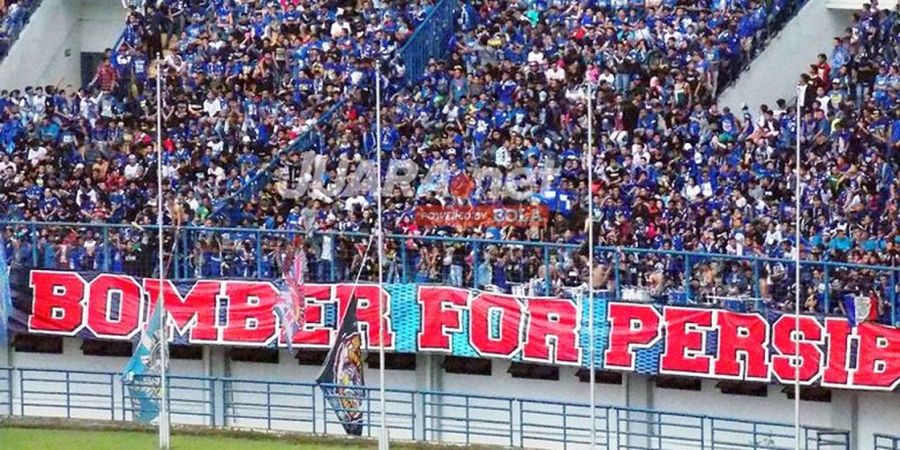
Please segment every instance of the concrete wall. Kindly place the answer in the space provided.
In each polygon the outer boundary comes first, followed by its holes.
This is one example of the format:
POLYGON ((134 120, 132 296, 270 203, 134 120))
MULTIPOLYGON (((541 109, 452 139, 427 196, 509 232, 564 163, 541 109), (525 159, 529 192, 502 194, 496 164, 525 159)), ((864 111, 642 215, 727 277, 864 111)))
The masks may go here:
MULTIPOLYGON (((873 0, 827 0, 826 5, 828 8, 833 9, 857 11, 862 9, 863 4, 871 4, 873 0)), ((892 9, 897 6, 900 0, 879 0, 878 5, 879 9, 892 9)))
POLYGON ((830 55, 834 36, 843 36, 845 28, 849 25, 851 11, 827 9, 826 4, 827 0, 809 0, 796 17, 792 19, 768 45, 764 51, 754 59, 748 71, 744 72, 735 83, 723 92, 719 100, 719 106, 728 106, 734 111, 739 111, 740 105, 745 102, 755 111, 761 103, 773 105, 777 99, 782 98, 789 101, 795 97, 795 90, 800 74, 808 71, 809 65, 815 63, 818 53, 830 55))
MULTIPOLYGON (((587 448, 588 408, 572 406, 589 402, 589 384, 577 381, 574 368, 561 368, 559 381, 517 379, 508 374, 509 362, 494 359, 491 376, 448 374, 441 367, 442 355, 419 354, 416 371, 386 371, 389 424, 392 439, 423 439, 465 443, 467 437, 464 418, 482 419, 469 430, 470 442, 509 446, 509 420, 515 423, 513 446, 523 445, 532 448, 563 448, 552 440, 563 438, 564 429, 571 448, 587 448), (409 391, 463 393, 473 397, 434 394, 430 396, 411 395, 409 391), (510 411, 510 398, 539 400, 530 404, 516 402, 510 411), (411 414, 417 417, 415 430, 409 428, 411 414), (529 424, 520 430, 518 423, 529 424)), ((703 380, 701 392, 658 388, 651 377, 626 375, 621 385, 596 384, 597 405, 628 407, 629 411, 601 408, 597 410, 599 448, 655 448, 692 450, 700 447, 696 441, 702 433, 708 447, 713 425, 720 445, 725 441, 748 445, 753 424, 730 420, 711 421, 700 416, 785 424, 777 426, 757 425, 759 444, 767 443, 773 448, 792 448, 794 403, 786 398, 781 386, 770 385, 765 398, 722 394, 713 380, 703 380), (696 415, 657 415, 647 410, 696 415)), ((304 386, 271 384, 217 381, 212 391, 207 381, 179 380, 172 390, 173 422, 195 424, 222 425, 225 415, 221 396, 230 400, 228 425, 246 428, 314 432, 343 433, 334 415, 326 411, 321 393, 311 385, 304 386), (207 406, 211 396, 215 396, 217 411, 209 411, 207 406), (312 410, 297 410, 304 404, 312 410)), ((801 401, 802 424, 851 430, 853 449, 873 449, 872 433, 898 434, 897 426, 900 422, 900 394, 833 390, 831 403, 801 401)), ((204 347, 203 360, 172 360, 171 375, 183 377, 195 376, 296 383, 313 383, 321 368, 300 365, 283 349, 278 364, 238 362, 227 360, 225 347, 204 347)), ((71 374, 73 392, 98 394, 102 397, 73 396, 72 417, 122 420, 122 401, 126 401, 118 377, 71 374), (113 418, 108 411, 111 403, 117 410, 113 418)), ((78 339, 65 338, 63 355, 12 353, 11 365, 21 368, 60 369, 119 373, 128 358, 83 356, 78 339)), ((64 382, 62 373, 25 371, 14 374, 14 414, 21 413, 20 377, 26 376, 27 415, 65 416, 65 396, 35 392, 64 392, 64 382)), ((373 391, 366 405, 373 426, 365 432, 377 433, 379 395, 373 391)), ((366 369, 366 386, 379 387, 378 371, 366 369)))
POLYGON ((42 4, 33 14, 30 21, 0 66, 0 89, 20 89, 29 85, 57 84, 63 86, 81 87, 81 52, 99 52, 113 45, 123 29, 126 13, 118 0, 43 0, 42 4))

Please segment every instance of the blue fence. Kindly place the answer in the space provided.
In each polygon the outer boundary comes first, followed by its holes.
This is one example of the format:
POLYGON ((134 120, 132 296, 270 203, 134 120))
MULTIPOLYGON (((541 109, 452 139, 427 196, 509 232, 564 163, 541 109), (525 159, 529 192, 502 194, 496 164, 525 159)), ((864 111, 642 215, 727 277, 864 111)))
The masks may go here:
POLYGON ((460 5, 458 0, 440 0, 429 13, 425 20, 420 24, 412 35, 400 50, 405 69, 405 83, 414 84, 420 79, 430 59, 440 59, 446 56, 449 51, 449 44, 455 30, 456 16, 460 5))
MULTIPOLYGON (((400 50, 405 69, 403 83, 412 84, 418 81, 422 75, 429 59, 446 57, 456 21, 456 13, 459 7, 459 0, 441 0, 427 15, 400 50)), ((320 138, 318 127, 325 125, 333 118, 334 113, 344 105, 345 99, 341 98, 317 119, 316 126, 301 135, 289 144, 248 180, 244 180, 240 188, 215 204, 210 217, 214 218, 231 208, 241 208, 244 202, 248 201, 259 193, 261 189, 273 181, 274 173, 281 162, 281 156, 286 153, 301 152, 309 149, 316 140, 320 138)))
MULTIPOLYGON (((473 444, 494 444, 513 447, 585 447, 590 441, 590 408, 587 404, 509 397, 493 397, 443 392, 387 389, 385 400, 388 425, 393 439, 473 444)), ((228 378, 169 376, 170 412, 173 423, 341 435, 345 432, 320 388, 316 384, 228 378)), ((595 408, 597 442, 602 448, 637 450, 664 449, 793 449, 793 425, 602 405, 595 408)), ((0 391, 0 405, 10 405, 1 413, 19 416, 34 416, 131 421, 133 410, 127 388, 118 373, 22 368, 2 368, 0 373, 6 373, 7 387, 0 391), (16 390, 11 388, 15 376, 16 390)), ((803 426, 802 449, 809 450, 850 449, 850 437, 847 431, 803 426)), ((377 436, 380 420, 378 388, 366 387, 363 407, 363 436, 377 436)), ((897 438, 881 436, 878 449, 896 449, 897 438)))
MULTIPOLYGON (((769 315, 777 314, 794 294, 794 261, 788 259, 632 248, 596 247, 595 260, 608 271, 606 285, 599 287, 615 293, 615 299, 652 301, 662 304, 712 306, 741 311, 759 311, 769 315), (664 289, 655 289, 647 284, 648 275, 660 270, 666 282, 664 289)), ((487 255, 503 250, 522 260, 533 260, 545 274, 558 272, 559 263, 582 249, 579 245, 541 242, 400 235, 385 235, 386 246, 385 283, 438 283, 484 289, 478 273, 487 255), (444 253, 452 249, 467 255, 466 259, 441 268, 439 272, 426 272, 422 269, 427 251, 444 253)), ((155 233, 156 226, 145 225, 140 228, 125 224, 9 222, 0 222, 0 231, 16 238, 19 246, 8 251, 14 265, 50 269, 115 272, 146 276, 157 273, 154 245, 132 264, 122 264, 122 246, 148 238, 145 233, 155 233), (58 239, 67 237, 93 238, 92 256, 74 261, 63 260, 58 239)), ((164 227, 167 252, 172 252, 166 275, 173 279, 210 278, 222 277, 266 279, 278 278, 278 253, 285 243, 299 234, 294 230, 277 230, 201 227, 164 227)), ((815 313, 819 315, 841 314, 841 291, 834 288, 834 280, 863 274, 871 280, 883 303, 877 319, 883 323, 898 324, 898 284, 900 268, 804 259, 801 263, 801 284, 804 300, 810 295, 816 297, 815 313)), ((370 235, 358 233, 320 233, 306 237, 311 246, 308 280, 318 282, 345 282, 356 279, 352 256, 366 246, 370 235), (320 252, 326 242, 334 249, 330 258, 320 252)), ((535 295, 559 294, 551 291, 552 277, 543 276, 536 284, 530 279, 510 280, 508 290, 532 286, 535 295)), ((364 281, 374 281, 374 274, 364 273, 364 281)))
POLYGON ((874 434, 874 450, 900 450, 900 436, 894 436, 882 434, 874 434))
POLYGON ((0 367, 0 410, 3 414, 12 415, 13 413, 13 403, 12 399, 13 395, 13 373, 11 368, 6 368, 0 367))
POLYGON ((339 100, 319 117, 315 125, 292 141, 249 179, 243 181, 239 189, 216 203, 210 215, 212 219, 224 212, 228 212, 229 208, 242 208, 244 204, 256 195, 274 179, 274 172, 281 162, 282 155, 297 152, 302 152, 309 149, 319 137, 319 126, 330 121, 335 112, 343 106, 345 100, 339 100))

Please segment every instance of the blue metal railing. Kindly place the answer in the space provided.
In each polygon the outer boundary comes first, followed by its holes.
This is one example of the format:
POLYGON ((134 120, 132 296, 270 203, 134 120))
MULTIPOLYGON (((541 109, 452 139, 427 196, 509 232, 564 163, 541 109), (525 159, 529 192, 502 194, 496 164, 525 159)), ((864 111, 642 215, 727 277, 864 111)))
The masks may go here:
POLYGON ((0 367, 0 413, 8 415, 13 415, 13 369, 6 367, 0 367))
POLYGON ((267 430, 290 428, 316 433, 316 385, 308 383, 295 383, 232 379, 221 380, 223 400, 229 405, 223 411, 225 426, 243 426, 259 424, 256 428, 263 428, 267 430))
MULTIPOLYGON (((655 263, 663 264, 665 277, 672 281, 673 288, 657 295, 656 302, 680 305, 717 305, 728 309, 757 311, 778 314, 780 310, 771 299, 791 297, 794 260, 761 256, 744 256, 681 251, 598 246, 595 250, 596 261, 608 266, 611 271, 608 289, 614 291, 616 299, 625 299, 632 288, 640 288, 644 277, 655 263), (721 279, 721 285, 703 285, 700 275, 712 262, 722 266, 733 266, 732 271, 747 279, 734 285, 727 279, 721 279), (774 266, 781 266, 785 275, 780 285, 769 283, 766 296, 762 291, 767 274, 774 266), (714 288, 733 289, 731 296, 739 299, 718 301, 706 291, 714 288)), ((274 254, 282 243, 298 235, 298 230, 277 230, 190 226, 177 228, 166 226, 163 231, 170 238, 177 233, 177 239, 166 247, 174 249, 167 276, 174 279, 187 279, 203 277, 225 277, 276 278, 274 254), (225 271, 224 265, 212 272, 207 264, 197 262, 205 253, 200 244, 213 239, 222 244, 218 257, 232 265, 225 271), (246 270, 238 270, 238 252, 234 243, 250 243, 250 259, 243 263, 246 270)), ((128 224, 47 223, 17 221, 0 221, 0 230, 19 234, 19 240, 28 245, 7 253, 16 265, 49 269, 93 270, 144 275, 155 273, 155 258, 147 260, 150 265, 137 272, 112 266, 116 243, 145 232, 155 232, 155 225, 143 225, 141 231, 128 224), (46 258, 48 246, 41 234, 53 233, 64 234, 75 230, 92 231, 97 241, 95 263, 92 267, 58 267, 57 258, 46 258)), ((434 283, 453 284, 454 280, 446 272, 437 277, 425 276, 416 268, 421 256, 419 247, 460 245, 471 258, 459 267, 464 279, 455 281, 474 288, 483 288, 478 282, 477 271, 489 246, 505 247, 520 246, 526 255, 537 255, 545 273, 549 273, 556 261, 580 250, 580 245, 559 243, 387 234, 385 243, 396 252, 386 261, 385 272, 388 283, 434 283)), ((823 289, 817 314, 823 315, 839 313, 839 299, 834 294, 831 281, 838 273, 851 271, 866 272, 872 276, 887 307, 878 320, 891 324, 900 324, 897 283, 900 278, 900 267, 865 265, 830 261, 801 260, 803 286, 819 285, 823 289)), ((345 282, 353 279, 348 262, 336 257, 325 259, 311 254, 309 280, 319 282, 345 282)), ((321 243, 327 236, 337 248, 366 243, 370 235, 362 233, 315 232, 306 240, 321 243)), ((545 276, 543 284, 548 293, 551 280, 545 276)))
MULTIPOLYGON (((423 441, 500 445, 514 447, 583 446, 590 442, 589 405, 581 403, 499 396, 495 397, 445 392, 387 389, 385 399, 388 425, 392 438, 423 441)), ((171 415, 173 423, 269 430, 299 431, 329 434, 345 434, 322 389, 311 383, 207 377, 170 376, 169 380, 171 415)), ((625 450, 676 449, 752 449, 769 450, 794 448, 793 425, 605 405, 596 408, 597 443, 604 448, 625 450)), ((19 406, 8 410, 11 415, 98 419, 130 422, 133 412, 127 388, 118 373, 19 368, 0 371, 19 378, 15 392, 6 394, 9 403, 19 406)), ((805 450, 850 449, 849 431, 803 426, 801 448, 805 450)), ((375 436, 380 425, 378 388, 364 387, 362 427, 364 436, 375 436)), ((876 436, 876 448, 897 450, 898 437, 876 436)))
POLYGON ((900 450, 900 436, 895 436, 883 434, 874 434, 874 450, 900 450))
MULTIPOLYGON (((556 401, 545 401, 519 400, 518 434, 520 447, 539 447, 551 444, 562 444, 564 448, 574 444, 583 445, 590 445, 590 406, 573 404, 556 401)), ((595 406, 595 429, 597 433, 596 442, 599 448, 612 448, 613 442, 614 427, 616 420, 613 416, 616 410, 609 406, 595 406)))
POLYGON ((449 42, 455 30, 456 15, 460 6, 459 0, 440 0, 429 13, 425 20, 421 23, 400 50, 405 69, 404 82, 408 85, 416 83, 422 76, 429 60, 433 58, 438 59, 445 57, 449 51, 449 42))
MULTIPOLYGON (((754 447, 763 450, 795 449, 795 441, 794 426, 771 422, 730 419, 711 419, 710 424, 713 436, 713 445, 725 448, 753 443, 754 447)), ((815 427, 804 427, 801 442, 808 448, 828 449, 835 448, 843 448, 849 440, 849 433, 847 432, 815 427)))
POLYGON ((488 441, 509 446, 515 446, 514 407, 516 399, 508 398, 426 391, 421 393, 421 398, 423 425, 423 440, 440 440, 441 437, 453 435, 463 437, 466 444, 471 444, 475 438, 480 442, 488 441))
MULTIPOLYGON (((624 439, 628 443, 628 449, 641 450, 677 448, 705 449, 706 445, 705 429, 707 420, 715 420, 701 415, 673 413, 642 409, 615 409, 614 414, 619 443, 624 439)), ((715 432, 711 435, 713 448, 716 441, 715 432)))
MULTIPOLYGON (((416 414, 416 399, 417 391, 401 389, 385 389, 386 424, 391 431, 391 437, 408 440, 416 440, 416 427, 418 418, 416 414)), ((379 405, 381 397, 379 388, 371 387, 356 388, 364 392, 364 398, 361 408, 363 414, 361 424, 363 428, 362 435, 368 437, 377 437, 381 423, 379 405)), ((321 414, 325 434, 342 433, 341 424, 329 400, 341 400, 344 396, 322 392, 323 406, 321 414)))
MULTIPOLYGON (((459 5, 458 0, 441 0, 429 13, 416 29, 400 50, 405 67, 404 82, 409 85, 417 82, 421 77, 429 59, 445 57, 449 49, 449 41, 455 29, 456 15, 459 5)), ((316 120, 316 125, 295 139, 276 155, 250 179, 244 182, 237 191, 216 202, 209 217, 216 218, 235 201, 248 201, 273 179, 274 171, 279 165, 282 154, 305 151, 310 148, 318 135, 318 127, 327 124, 333 116, 346 102, 346 98, 341 98, 316 120)))
POLYGON ((43 369, 18 369, 19 383, 19 416, 56 416, 52 412, 64 406, 65 418, 94 417, 100 416, 109 420, 116 420, 115 387, 115 373, 43 369))
POLYGON ((345 100, 341 98, 317 119, 316 124, 291 142, 275 156, 252 177, 241 185, 238 190, 215 203, 213 210, 209 217, 215 218, 225 211, 227 207, 232 206, 242 207, 243 203, 248 201, 270 182, 273 181, 274 171, 278 167, 282 155, 297 152, 302 152, 310 148, 318 135, 318 127, 330 121, 335 112, 339 110, 344 104, 345 100), (234 205, 233 201, 239 201, 238 205, 234 205))

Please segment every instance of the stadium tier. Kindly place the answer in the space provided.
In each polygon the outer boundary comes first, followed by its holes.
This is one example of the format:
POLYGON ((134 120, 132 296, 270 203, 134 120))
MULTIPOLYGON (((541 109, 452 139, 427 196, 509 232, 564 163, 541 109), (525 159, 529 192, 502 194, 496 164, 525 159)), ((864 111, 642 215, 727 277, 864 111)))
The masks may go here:
MULTIPOLYGON (((12 284, 10 325, 17 350, 56 345, 68 357, 70 338, 128 343, 152 324, 147 298, 170 301, 175 343, 258 347, 230 361, 278 362, 278 346, 324 350, 344 338, 341 324, 349 310, 365 326, 355 351, 385 347, 395 356, 421 362, 430 351, 449 355, 440 367, 428 357, 428 368, 478 372, 475 358, 496 359, 535 378, 560 365, 584 377, 592 360, 603 376, 626 372, 625 398, 649 396, 654 387, 628 388, 637 373, 677 384, 685 377, 726 380, 724 389, 792 382, 794 366, 804 366, 804 396, 814 397, 829 389, 892 391, 900 382, 900 216, 900 9, 866 5, 797 78, 796 96, 733 109, 716 103, 777 37, 806 2, 798 0, 466 0, 122 0, 129 10, 122 34, 80 89, 35 85, 0 91, 0 236, 12 284), (309 302, 289 312, 276 292, 298 278, 309 302), (280 334, 290 312, 306 321, 293 339, 280 334), (803 341, 792 330, 795 309, 802 311, 803 341), (373 242, 382 221, 384 246, 373 242), (158 294, 161 275, 172 291, 158 294), (803 363, 791 362, 793 344, 803 363)), ((466 401, 465 443, 587 445, 584 396, 560 398, 561 418, 573 413, 575 437, 535 432, 525 415, 556 415, 546 402, 537 407, 511 389, 508 396, 436 393, 421 389, 392 393, 397 423, 409 428, 409 439, 440 440, 459 429, 433 428, 437 409, 460 407, 449 399, 466 401), (471 402, 508 402, 508 409, 486 405, 483 439, 470 439, 469 410, 471 402)), ((176 378, 191 403, 183 414, 208 425, 245 419, 279 421, 255 395, 290 386, 310 393, 275 393, 311 404, 310 417, 281 416, 318 432, 317 404, 325 411, 330 397, 306 385, 264 381, 249 368, 245 379, 214 367, 208 350, 204 378, 176 378), (250 405, 254 416, 235 412, 250 405)), ((717 417, 677 415, 679 437, 700 429, 698 438, 634 447, 633 439, 652 441, 670 424, 648 399, 645 411, 611 406, 605 410, 606 445, 629 448, 783 448, 792 436, 771 422, 768 437, 756 435, 759 422, 724 423, 717 417), (626 427, 660 427, 650 435, 621 435, 626 427), (721 441, 706 436, 719 420, 721 441), (721 437, 732 431, 741 444, 721 437)), ((40 1, 0 1, 0 57, 25 42, 15 39, 40 1)), ((11 388, 0 387, 0 415, 6 392, 9 411, 49 405, 25 402, 29 377, 39 386, 62 371, 7 369, 5 381, 20 380, 18 407, 11 388)), ((851 448, 855 429, 806 426, 806 449, 851 448)), ((126 386, 110 387, 110 415, 126 420, 126 386)), ((66 392, 73 376, 104 386, 111 372, 65 373, 66 392)), ((366 433, 377 434, 374 412, 367 410, 366 433)), ((900 439, 882 435, 872 445, 900 445, 900 439)))
MULTIPOLYGON (((165 4, 132 11, 121 39, 87 88, 73 93, 43 86, 5 93, 2 167, 4 216, 9 220, 92 223, 89 234, 43 224, 9 227, 8 253, 14 265, 81 270, 135 271, 131 230, 103 230, 97 223, 153 223, 155 183, 153 55, 163 50, 166 224, 185 226, 236 226, 315 233, 370 232, 374 223, 372 190, 345 195, 336 181, 374 158, 373 61, 385 61, 383 157, 387 166, 407 161, 417 168, 410 195, 385 192, 387 232, 412 238, 435 236, 583 244, 588 194, 594 196, 597 244, 660 250, 632 258, 621 284, 650 290, 654 298, 696 283, 695 293, 716 296, 741 294, 771 301, 795 282, 788 266, 737 260, 713 264, 699 258, 689 264, 664 255, 667 250, 789 260, 796 249, 792 228, 791 146, 797 136, 792 105, 781 100, 755 110, 718 110, 714 95, 733 79, 798 6, 790 2, 628 5, 543 2, 508 8, 489 2, 471 2, 447 11, 457 30, 444 45, 448 57, 429 59, 420 74, 407 74, 401 48, 435 5, 425 2, 345 8, 319 2, 264 2, 254 5, 224 1, 165 4), (499 204, 541 206, 550 212, 544 226, 420 226, 415 215, 424 207, 491 207, 499 204), (594 185, 585 184, 586 110, 584 83, 593 84, 596 125, 594 185), (516 171, 537 180, 531 192, 507 193, 503 177, 516 171), (452 194, 449 181, 462 179, 475 184, 464 196, 452 194), (447 167, 438 177, 427 176, 434 166, 447 167), (297 184, 311 186, 301 196, 297 184)), ((895 150, 898 144, 896 35, 898 12, 871 9, 856 15, 847 35, 836 39, 833 54, 819 58, 802 77, 805 105, 799 133, 804 150, 802 253, 805 260, 891 266, 895 257, 895 150)), ((570 251, 551 260, 539 275, 537 265, 508 267, 518 256, 544 261, 540 246, 493 245, 475 264, 473 243, 429 241, 423 246, 390 239, 388 251, 405 280, 448 281, 452 269, 455 284, 492 285, 511 293, 511 283, 544 286, 533 292, 551 295, 586 275, 584 256, 570 251)), ((278 272, 271 254, 279 240, 250 233, 185 233, 178 240, 178 276, 267 276, 278 272)), ((886 320, 895 308, 893 284, 877 270, 834 270, 805 274, 805 310, 836 313, 845 293, 877 297, 879 316, 886 320)), ((318 236, 310 241, 310 272, 319 280, 347 279, 359 239, 318 236)))

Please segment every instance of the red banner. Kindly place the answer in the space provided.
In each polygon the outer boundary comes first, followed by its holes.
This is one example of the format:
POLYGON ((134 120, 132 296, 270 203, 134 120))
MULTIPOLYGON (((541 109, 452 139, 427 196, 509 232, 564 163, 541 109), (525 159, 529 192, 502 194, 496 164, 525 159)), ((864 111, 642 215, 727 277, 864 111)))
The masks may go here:
MULTIPOLYGON (((844 388, 894 390, 900 383, 900 329, 867 322, 853 328, 845 318, 802 316, 795 331, 795 316, 783 315, 772 323, 758 313, 743 313, 725 310, 614 302, 598 301, 598 311, 606 311, 596 324, 599 365, 608 370, 766 382, 792 383, 798 366, 800 383, 844 388)), ((465 356, 473 355, 580 367, 588 362, 588 319, 582 306, 573 300, 558 298, 529 298, 441 286, 391 285, 356 285, 357 317, 367 349, 377 347, 379 331, 384 327, 385 348, 398 352, 437 352, 465 356), (379 304, 386 314, 379 321, 379 304)), ((151 300, 159 295, 159 280, 117 275, 33 270, 12 279, 17 322, 27 317, 28 332, 118 340, 132 339, 147 322, 151 300)), ((258 346, 285 345, 274 311, 278 296, 277 286, 269 282, 221 280, 163 283, 167 327, 187 343, 258 346)), ((331 345, 354 288, 351 284, 305 284, 306 320, 292 338, 294 346, 326 349, 331 345)))
POLYGON ((417 225, 424 228, 443 227, 465 228, 476 227, 500 227, 511 226, 524 227, 537 226, 542 227, 546 226, 550 212, 547 207, 542 205, 496 206, 487 205, 471 206, 452 206, 424 205, 416 208, 415 219, 417 225))

